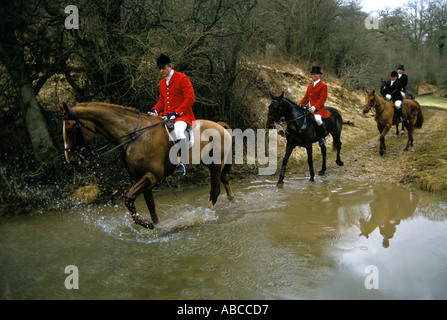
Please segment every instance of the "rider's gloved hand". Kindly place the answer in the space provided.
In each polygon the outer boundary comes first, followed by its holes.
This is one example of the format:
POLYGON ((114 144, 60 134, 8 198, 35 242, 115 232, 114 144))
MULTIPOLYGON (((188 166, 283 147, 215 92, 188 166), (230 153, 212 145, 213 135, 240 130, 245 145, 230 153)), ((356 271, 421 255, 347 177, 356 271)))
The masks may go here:
POLYGON ((158 112, 154 109, 150 109, 152 110, 148 111, 148 115, 151 116, 157 116, 158 114, 158 112))
POLYGON ((315 113, 316 109, 316 107, 312 106, 308 109, 309 111, 309 112, 313 113, 311 114, 315 113))
POLYGON ((178 116, 177 112, 171 112, 166 114, 167 119, 171 120, 175 120, 178 116))

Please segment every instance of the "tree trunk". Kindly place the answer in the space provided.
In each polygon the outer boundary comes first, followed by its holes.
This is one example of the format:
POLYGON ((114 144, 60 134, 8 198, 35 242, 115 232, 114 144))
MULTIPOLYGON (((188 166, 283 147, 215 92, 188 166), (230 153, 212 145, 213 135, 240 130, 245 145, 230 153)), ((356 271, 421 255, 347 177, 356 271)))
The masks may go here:
POLYGON ((31 142, 35 159, 42 163, 48 156, 55 152, 55 148, 47 127, 45 119, 43 115, 31 82, 26 70, 26 66, 22 49, 14 35, 14 31, 6 29, 0 37, 2 44, 0 48, 0 56, 10 75, 16 87, 25 122, 31 142))

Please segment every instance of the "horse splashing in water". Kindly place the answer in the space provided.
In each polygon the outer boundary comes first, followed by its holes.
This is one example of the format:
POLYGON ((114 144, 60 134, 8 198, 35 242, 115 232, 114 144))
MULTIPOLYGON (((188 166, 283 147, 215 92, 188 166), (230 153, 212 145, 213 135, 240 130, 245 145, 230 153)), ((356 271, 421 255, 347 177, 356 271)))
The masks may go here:
MULTIPOLYGON (((313 155, 312 157, 313 142, 314 143, 325 137, 320 137, 316 128, 317 125, 312 115, 305 106, 297 105, 288 99, 284 97, 284 92, 278 97, 273 96, 270 92, 271 102, 268 112, 266 127, 270 129, 284 117, 285 121, 282 123, 287 123, 286 138, 287 141, 285 155, 283 159, 280 175, 277 186, 282 187, 287 163, 290 156, 295 147, 298 146, 306 148, 307 154, 307 160, 310 172, 310 181, 314 181, 313 155)), ((340 139, 343 123, 341 115, 337 109, 330 107, 326 107, 326 110, 332 115, 324 120, 326 131, 326 136, 329 132, 333 138, 333 146, 337 151, 336 162, 339 166, 343 166, 340 156, 340 152, 342 143, 340 139)), ((320 144, 322 156, 322 167, 318 175, 324 175, 326 170, 326 154, 327 150, 325 144, 320 144)))
MULTIPOLYGON (((375 109, 375 119, 380 136, 380 145, 379 152, 382 157, 386 152, 385 136, 393 125, 398 125, 399 121, 397 114, 395 112, 392 101, 386 100, 373 90, 366 90, 366 102, 363 108, 363 113, 368 113, 371 109, 375 109)), ((404 119, 403 124, 408 132, 408 136, 407 143, 403 151, 408 151, 409 147, 413 147, 413 133, 415 128, 421 128, 423 124, 424 119, 421 107, 416 100, 412 100, 404 99, 402 105, 402 115, 404 119)))
MULTIPOLYGON (((129 209, 135 223, 144 227, 153 229, 159 221, 155 205, 152 189, 173 172, 177 164, 170 159, 177 157, 177 152, 170 152, 175 143, 169 139, 169 134, 164 125, 167 121, 160 117, 143 114, 136 109, 102 103, 94 102, 90 103, 81 103, 71 108, 65 103, 59 105, 63 116, 63 131, 66 161, 72 164, 78 164, 82 160, 81 152, 97 133, 104 136, 116 149, 120 149, 123 155, 125 165, 129 173, 137 182, 125 195, 125 205, 129 209), (138 214, 134 204, 137 197, 143 193, 152 220, 146 220, 138 214)), ((205 120, 197 120, 196 125, 192 130, 195 142, 194 147, 189 149, 188 169, 202 162, 202 156, 208 152, 208 160, 210 151, 213 155, 211 159, 218 161, 206 161, 205 165, 209 168, 211 179, 211 186, 209 207, 212 209, 217 200, 220 193, 220 182, 224 184, 229 201, 233 199, 234 195, 229 183, 228 174, 231 168, 231 163, 226 163, 228 153, 232 149, 224 147, 226 143, 232 139, 230 133, 217 123, 205 120), (209 132, 202 136, 203 131, 209 132)))

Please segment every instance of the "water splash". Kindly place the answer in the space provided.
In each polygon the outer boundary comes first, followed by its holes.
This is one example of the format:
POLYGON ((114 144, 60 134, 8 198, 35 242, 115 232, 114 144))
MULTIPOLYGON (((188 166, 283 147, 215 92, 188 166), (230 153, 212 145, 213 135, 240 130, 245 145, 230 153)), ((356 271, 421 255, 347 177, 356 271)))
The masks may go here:
POLYGON ((176 234, 176 231, 219 220, 216 212, 204 207, 197 207, 187 204, 180 207, 173 205, 168 206, 164 205, 163 215, 160 222, 154 230, 145 229, 135 224, 130 213, 123 206, 113 205, 115 206, 108 205, 82 208, 80 213, 82 221, 91 227, 102 231, 113 238, 125 241, 133 241, 141 243, 166 242, 181 238, 181 234, 176 234))

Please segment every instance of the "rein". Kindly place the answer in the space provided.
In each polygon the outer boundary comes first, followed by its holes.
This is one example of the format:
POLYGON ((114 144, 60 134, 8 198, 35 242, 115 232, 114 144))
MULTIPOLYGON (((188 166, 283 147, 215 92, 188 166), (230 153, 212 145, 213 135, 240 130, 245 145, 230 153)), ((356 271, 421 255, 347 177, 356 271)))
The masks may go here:
POLYGON ((287 120, 279 122, 280 125, 290 122, 292 122, 300 119, 308 115, 309 112, 307 110, 303 111, 305 112, 304 114, 296 118, 289 120, 287 120))
MULTIPOLYGON (((114 139, 104 144, 94 148, 77 147, 78 150, 83 148, 89 151, 98 152, 103 150, 111 145, 115 142, 123 138, 129 137, 127 140, 112 148, 104 152, 97 155, 99 157, 103 156, 114 151, 119 148, 127 144, 126 151, 128 147, 129 149, 130 144, 143 134, 148 131, 156 127, 161 124, 167 123, 170 119, 166 119, 153 125, 148 126, 140 129, 138 129, 139 123, 140 123, 141 113, 139 113, 136 127, 135 127, 134 131, 114 139)), ((81 141, 82 134, 81 130, 84 128, 96 134, 97 132, 92 129, 80 120, 76 111, 73 106, 72 109, 75 118, 76 126, 79 130, 79 136, 81 141)), ((72 151, 69 149, 65 148, 64 151, 72 151)))
MULTIPOLYGON (((288 120, 281 121, 279 122, 275 121, 274 117, 273 117, 269 115, 268 114, 268 118, 272 119, 275 124, 277 124, 276 123, 280 125, 289 123, 290 122, 291 122, 302 119, 303 118, 309 114, 309 112, 307 108, 306 107, 301 109, 304 111, 302 115, 292 119, 288 120)), ((281 108, 281 113, 284 113, 282 107, 281 108)))

